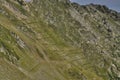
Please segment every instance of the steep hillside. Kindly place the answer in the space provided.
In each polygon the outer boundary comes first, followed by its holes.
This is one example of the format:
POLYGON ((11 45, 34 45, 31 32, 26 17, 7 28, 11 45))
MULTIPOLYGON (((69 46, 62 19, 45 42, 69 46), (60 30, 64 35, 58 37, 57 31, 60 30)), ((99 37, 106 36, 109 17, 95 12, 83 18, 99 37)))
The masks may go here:
POLYGON ((68 0, 32 0, 29 2, 22 0, 0 0, 0 80, 120 80, 120 13, 109 9, 106 6, 102 5, 91 4, 83 6, 76 3, 72 3, 68 0))

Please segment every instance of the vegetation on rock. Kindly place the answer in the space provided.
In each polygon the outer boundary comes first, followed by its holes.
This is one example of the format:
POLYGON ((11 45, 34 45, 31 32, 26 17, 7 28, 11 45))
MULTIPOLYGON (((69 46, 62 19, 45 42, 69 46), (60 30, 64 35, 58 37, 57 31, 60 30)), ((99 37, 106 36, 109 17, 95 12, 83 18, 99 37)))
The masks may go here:
POLYGON ((120 13, 109 9, 106 6, 102 5, 91 4, 83 6, 76 3, 72 3, 68 0, 32 0, 29 2, 22 0, 0 0, 0 80, 120 80, 120 13))

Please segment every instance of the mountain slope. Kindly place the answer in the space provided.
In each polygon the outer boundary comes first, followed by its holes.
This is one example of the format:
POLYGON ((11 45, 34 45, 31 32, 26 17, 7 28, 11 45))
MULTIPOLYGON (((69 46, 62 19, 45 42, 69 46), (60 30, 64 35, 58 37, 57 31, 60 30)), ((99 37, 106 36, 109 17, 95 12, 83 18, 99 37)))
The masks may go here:
POLYGON ((0 3, 0 79, 3 80, 119 80, 120 78, 120 20, 120 13, 115 12, 117 11, 110 10, 105 6, 92 4, 84 6, 80 5, 76 3, 72 3, 68 0, 31 0, 30 2, 26 2, 21 0, 1 0, 0 3))

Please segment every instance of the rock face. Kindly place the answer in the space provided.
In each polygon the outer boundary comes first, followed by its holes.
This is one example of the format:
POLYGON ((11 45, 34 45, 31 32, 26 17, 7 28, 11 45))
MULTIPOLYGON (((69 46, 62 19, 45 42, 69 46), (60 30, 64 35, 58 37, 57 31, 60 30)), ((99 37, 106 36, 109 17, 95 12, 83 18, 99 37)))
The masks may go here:
POLYGON ((23 0, 0 0, 0 80, 120 80, 120 13, 109 9, 106 6, 102 5, 91 4, 83 6, 76 3, 72 3, 68 0, 33 0, 29 1, 23 0))

